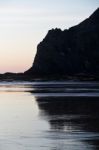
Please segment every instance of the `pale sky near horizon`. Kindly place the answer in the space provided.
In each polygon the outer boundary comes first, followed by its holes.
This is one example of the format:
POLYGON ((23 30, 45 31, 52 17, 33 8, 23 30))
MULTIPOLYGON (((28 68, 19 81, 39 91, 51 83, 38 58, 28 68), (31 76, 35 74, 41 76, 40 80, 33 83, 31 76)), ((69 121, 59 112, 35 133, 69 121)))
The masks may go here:
POLYGON ((37 44, 44 38, 48 31, 49 30, 53 28, 60 28, 63 30, 79 23, 91 15, 99 6, 99 0, 69 0, 0 0, 0 73, 9 72, 23 72, 29 68, 31 67, 36 51, 37 44))

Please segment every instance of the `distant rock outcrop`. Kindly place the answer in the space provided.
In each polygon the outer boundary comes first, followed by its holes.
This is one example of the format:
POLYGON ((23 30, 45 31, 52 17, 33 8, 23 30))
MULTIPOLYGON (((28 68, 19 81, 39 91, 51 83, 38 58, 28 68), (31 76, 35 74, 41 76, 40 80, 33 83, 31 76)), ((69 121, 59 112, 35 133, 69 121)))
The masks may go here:
POLYGON ((99 73, 99 7, 91 16, 84 21, 77 25, 68 29, 68 30, 61 31, 61 29, 51 29, 43 40, 38 46, 37 49, 37 53, 35 57, 33 65, 30 69, 25 72, 25 74, 35 75, 40 77, 49 75, 53 76, 54 75, 72 75, 81 73, 88 74, 95 74, 99 73))

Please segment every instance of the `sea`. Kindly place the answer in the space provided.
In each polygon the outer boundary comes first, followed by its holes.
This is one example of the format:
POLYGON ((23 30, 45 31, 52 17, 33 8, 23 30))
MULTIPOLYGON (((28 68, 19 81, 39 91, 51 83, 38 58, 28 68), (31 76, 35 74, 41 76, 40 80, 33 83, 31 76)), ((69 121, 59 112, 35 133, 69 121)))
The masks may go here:
POLYGON ((0 150, 99 150, 99 82, 88 82, 82 81, 84 82, 76 81, 48 81, 38 82, 40 81, 34 82, 8 82, 2 81, 0 84, 0 150))

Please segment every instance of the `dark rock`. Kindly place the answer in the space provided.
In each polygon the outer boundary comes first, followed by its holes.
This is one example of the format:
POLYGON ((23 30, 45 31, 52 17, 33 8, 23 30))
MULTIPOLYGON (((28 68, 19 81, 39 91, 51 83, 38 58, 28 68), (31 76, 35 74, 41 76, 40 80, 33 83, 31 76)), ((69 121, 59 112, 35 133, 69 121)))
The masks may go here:
POLYGON ((25 74, 29 74, 28 75, 41 77, 44 76, 63 75, 85 74, 87 75, 90 74, 99 74, 99 7, 91 16, 79 24, 67 30, 62 31, 59 29, 51 29, 43 40, 38 46, 37 49, 37 53, 34 60, 33 65, 30 69, 25 72, 25 74))

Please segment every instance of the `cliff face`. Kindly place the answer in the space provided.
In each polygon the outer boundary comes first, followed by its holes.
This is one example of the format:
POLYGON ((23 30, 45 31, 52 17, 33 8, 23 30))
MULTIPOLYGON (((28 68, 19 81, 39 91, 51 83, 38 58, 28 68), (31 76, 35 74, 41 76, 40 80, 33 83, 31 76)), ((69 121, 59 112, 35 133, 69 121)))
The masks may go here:
POLYGON ((62 31, 59 29, 51 29, 43 40, 38 46, 37 49, 37 53, 34 60, 33 66, 28 70, 24 73, 28 74, 40 76, 47 75, 53 75, 57 74, 64 75, 81 73, 90 74, 99 73, 99 7, 91 16, 84 21, 78 25, 71 28, 67 30, 62 31))

